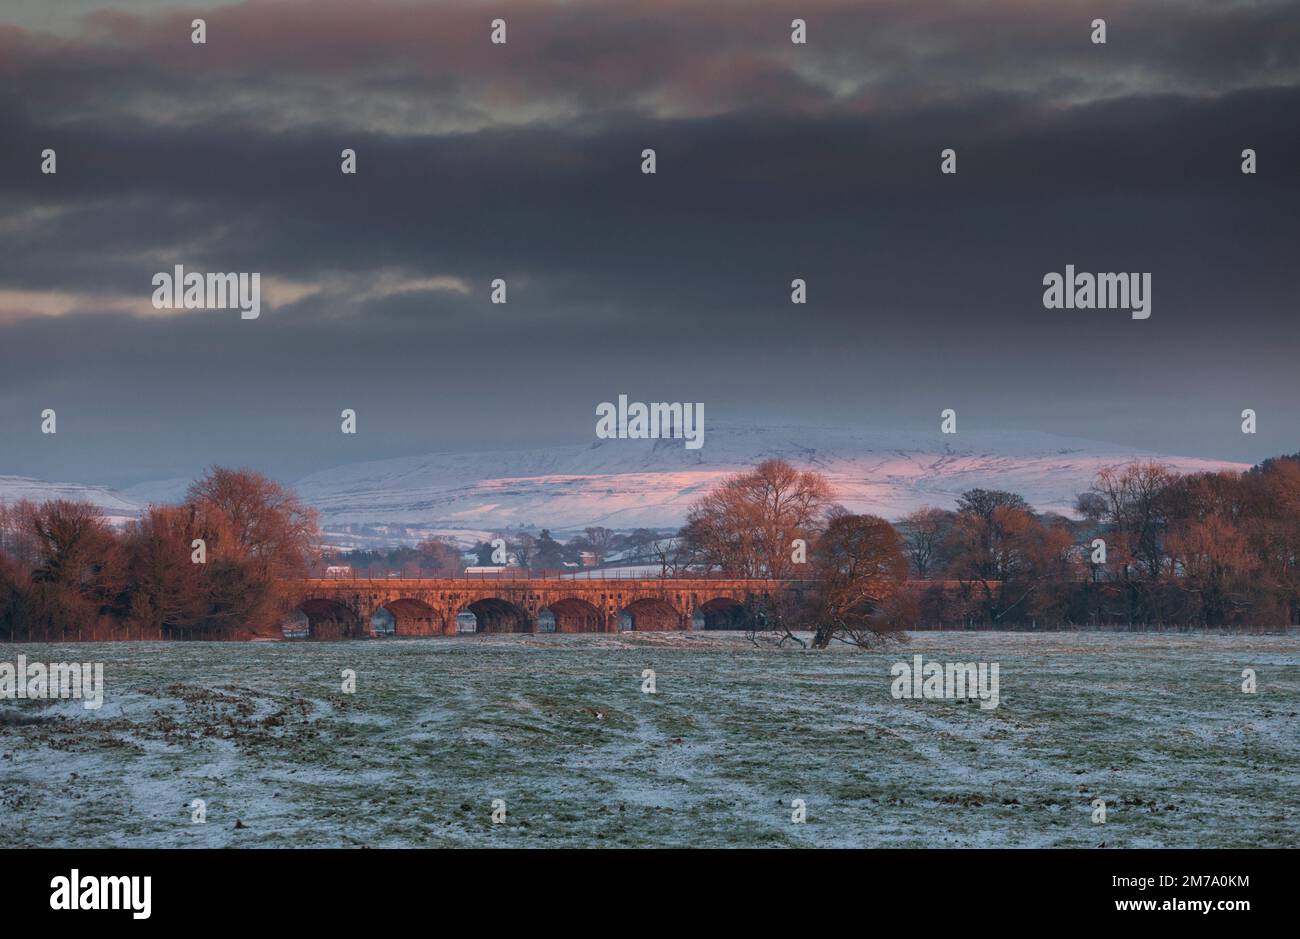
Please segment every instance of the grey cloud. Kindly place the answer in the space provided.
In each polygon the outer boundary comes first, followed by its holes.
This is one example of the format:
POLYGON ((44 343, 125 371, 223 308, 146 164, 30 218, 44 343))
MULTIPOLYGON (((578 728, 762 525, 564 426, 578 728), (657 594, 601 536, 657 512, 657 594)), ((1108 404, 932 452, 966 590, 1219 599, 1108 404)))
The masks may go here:
MULTIPOLYGON (((970 8, 809 4, 812 47, 788 50, 786 11, 758 5, 710 7, 683 33, 684 6, 647 20, 638 7, 573 5, 564 23, 530 13, 511 20, 521 71, 504 86, 478 46, 442 60, 430 28, 404 36, 400 17, 364 31, 336 7, 305 37, 288 33, 292 8, 268 3, 212 15, 250 40, 234 58, 212 47, 206 73, 177 65, 184 51, 159 48, 169 19, 112 19, 93 38, 30 38, 0 104, 0 294, 58 292, 85 298, 82 315, 0 318, 0 471, 111 483, 188 474, 210 462, 248 463, 290 478, 326 465, 427 450, 587 440, 593 403, 625 391, 644 400, 706 400, 712 416, 925 425, 951 405, 977 426, 1034 428, 1198 455, 1250 460, 1297 447, 1294 248, 1300 239, 1294 36, 1274 6, 1096 7, 1112 19, 1109 58, 1080 78, 1094 50, 1075 49, 1079 4, 1021 21, 1005 5, 970 8), (193 269, 250 271, 319 290, 247 323, 231 312, 125 317, 109 299, 150 295, 149 277, 175 262, 193 269), (1069 262, 1091 270, 1151 270, 1155 279, 1154 317, 1141 325, 1109 312, 1044 311, 1039 278, 1069 262), (519 95, 511 115, 536 95, 535 119, 518 122, 483 107, 482 88, 519 95), (376 289, 383 279, 459 278, 471 289, 376 289), (1249 405, 1265 416, 1260 437, 1243 440, 1230 416, 1249 405), (364 434, 350 442, 336 431, 341 407, 358 408, 364 434), (33 434, 41 407, 60 408, 58 439, 33 434), (792 276, 808 278, 811 303, 793 308, 787 294, 792 276), (39 175, 41 147, 58 147, 60 174, 39 175), (939 149, 958 149, 958 176, 938 174, 939 149), (1243 146, 1259 150, 1259 176, 1237 171, 1243 146), (339 174, 338 151, 358 150, 360 175, 339 174), (510 304, 489 304, 488 282, 508 279, 510 304), (638 173, 642 147, 658 149, 658 176, 638 173), (485 125, 472 132, 438 129, 445 104, 459 110, 450 127, 485 125), (715 68, 691 63, 706 46, 719 48, 715 68), (353 113, 386 107, 391 122, 353 113), (1138 31, 1161 42, 1131 46, 1138 31)), ((445 35, 483 26, 478 10, 445 35)))

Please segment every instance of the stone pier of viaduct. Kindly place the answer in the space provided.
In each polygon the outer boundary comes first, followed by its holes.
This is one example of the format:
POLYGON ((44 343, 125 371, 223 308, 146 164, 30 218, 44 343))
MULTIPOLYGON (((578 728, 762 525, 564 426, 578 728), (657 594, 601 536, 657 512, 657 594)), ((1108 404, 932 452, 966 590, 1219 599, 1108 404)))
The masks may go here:
POLYGON ((798 581, 667 578, 623 579, 318 579, 301 582, 297 609, 306 616, 313 636, 365 637, 373 634, 372 619, 381 609, 393 616, 396 636, 455 635, 460 612, 474 613, 480 632, 537 632, 542 612, 549 611, 554 618, 556 632, 618 632, 624 615, 637 630, 689 630, 697 613, 702 616, 705 628, 742 628, 745 601, 805 590, 807 585, 798 581))

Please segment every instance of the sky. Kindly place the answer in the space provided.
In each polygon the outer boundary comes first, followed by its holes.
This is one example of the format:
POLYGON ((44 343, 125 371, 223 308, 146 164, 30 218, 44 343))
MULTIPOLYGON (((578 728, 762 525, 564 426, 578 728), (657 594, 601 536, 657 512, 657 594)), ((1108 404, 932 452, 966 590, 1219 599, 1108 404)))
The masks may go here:
POLYGON ((271 0, 231 4, 10 0, 0 10, 0 473, 117 486, 196 473, 212 463, 253 467, 288 481, 342 463, 438 451, 542 446, 594 440, 596 405, 614 400, 704 402, 709 419, 935 430, 946 407, 970 430, 1036 430, 1174 454, 1246 461, 1299 450, 1300 20, 1293 2, 761 1, 752 2, 271 0), (1078 271, 1151 273, 1151 318, 1136 321, 1124 310, 1045 309, 1043 277, 1070 264, 1078 271), (192 272, 259 272, 263 312, 153 309, 153 276, 180 264, 192 272), (808 303, 790 303, 792 279, 806 279, 808 303), (340 433, 342 409, 356 410, 358 434, 340 433), (790 42, 792 18, 807 21, 807 44, 790 42), (940 173, 942 149, 956 150, 957 174, 940 173), (508 303, 490 302, 492 279, 506 280, 508 303), (357 152, 357 174, 339 171, 344 147, 357 152), (1241 433, 1242 409, 1256 410, 1258 433, 1241 433), (57 435, 40 433, 45 408, 57 411, 57 435), (495 17, 507 21, 507 43, 489 42, 495 17), (1258 172, 1242 174, 1242 149, 1257 151, 1258 172), (193 18, 206 19, 207 43, 191 42, 193 18), (656 150, 657 173, 641 173, 643 148, 656 150), (44 149, 56 150, 57 173, 41 173, 44 149), (1106 19, 1106 44, 1091 42, 1096 17, 1106 19))

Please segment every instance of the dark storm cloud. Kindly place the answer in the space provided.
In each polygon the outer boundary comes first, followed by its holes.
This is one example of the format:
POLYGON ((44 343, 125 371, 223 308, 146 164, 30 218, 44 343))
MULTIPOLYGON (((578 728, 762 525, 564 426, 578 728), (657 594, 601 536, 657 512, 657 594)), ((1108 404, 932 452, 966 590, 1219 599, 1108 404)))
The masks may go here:
POLYGON ((439 119, 474 118, 490 123, 512 114, 541 116, 632 109, 645 114, 716 114, 754 106, 804 111, 843 101, 864 110, 965 97, 973 88, 1023 91, 1058 100, 1166 90, 1217 91, 1295 80, 1300 31, 1288 3, 1129 3, 1118 0, 1029 5, 1015 0, 975 4, 953 0, 876 2, 807 0, 792 14, 790 4, 766 2, 499 3, 489 9, 471 0, 433 4, 317 0, 236 4, 207 10, 140 13, 113 7, 89 17, 81 34, 57 37, 16 29, 0 35, 9 80, 24 98, 36 96, 65 115, 130 111, 181 124, 195 112, 278 116, 284 123, 323 117, 333 126, 381 126, 437 132, 439 119), (189 22, 196 13, 207 18, 212 40, 198 51, 188 43, 189 22), (505 16, 511 29, 508 49, 486 43, 488 20, 505 16), (807 19, 811 44, 795 48, 787 39, 791 15, 807 19), (1086 41, 1093 17, 1106 17, 1112 33, 1101 51, 1086 41), (425 120, 413 109, 402 98, 422 101, 425 120))
POLYGON ((1283 4, 1239 5, 801 4, 811 44, 791 47, 785 4, 689 4, 441 5, 258 3, 210 10, 208 46, 188 43, 190 13, 104 12, 70 35, 0 29, 0 128, 0 429, 8 445, 0 471, 114 482, 190 472, 207 461, 246 462, 289 476, 328 464, 447 447, 586 439, 594 403, 626 390, 650 400, 708 400, 712 414, 931 425, 940 407, 960 406, 982 426, 1028 427, 1203 455, 1250 458, 1297 447, 1293 247, 1299 243, 1297 29, 1283 4), (217 313, 152 314, 150 276, 178 262, 194 270, 261 271, 270 302, 256 323, 217 313), (1120 314, 1043 311, 1040 278, 1069 262, 1083 269, 1153 271, 1154 319, 1135 325, 1120 314), (1244 446, 1231 417, 1247 405, 1268 414, 1270 432, 1244 446), (59 440, 33 438, 34 413, 60 405, 59 440), (360 448, 336 433, 342 406, 364 414, 360 448), (509 46, 488 46, 487 19, 508 17, 509 46), (45 146, 59 150, 59 175, 41 177, 36 157, 45 146), (788 304, 789 280, 808 278, 810 305, 788 304), (959 175, 938 174, 939 149, 958 149, 959 175), (1093 16, 1109 18, 1107 46, 1086 41, 1093 16), (491 278, 509 280, 510 304, 487 303, 491 278), (1259 176, 1238 172, 1242 147, 1260 151, 1259 176), (358 150, 359 176, 338 173, 341 148, 358 150), (655 146, 660 173, 642 177, 639 153, 655 146))
MULTIPOLYGON (((880 116, 773 119, 769 114, 618 124, 593 137, 574 129, 515 128, 442 138, 353 135, 362 171, 355 179, 340 176, 335 135, 322 130, 231 135, 217 125, 168 130, 87 124, 61 152, 62 171, 37 194, 14 154, 40 152, 41 130, 10 120, 15 142, 0 172, 17 206, 53 210, 55 217, 0 232, 4 284, 24 290, 86 288, 146 294, 150 274, 173 261, 305 282, 390 268, 424 276, 458 276, 482 292, 493 275, 562 284, 577 301, 619 296, 618 281, 672 293, 699 280, 737 299, 756 299, 772 289, 742 271, 797 253, 849 288, 857 239, 880 249, 919 238, 913 261, 920 270, 935 260, 923 247, 1015 215, 1056 210, 1085 221, 1107 197, 1133 200, 1128 208, 1110 207, 1096 219, 1107 244, 1123 245, 1143 215, 1225 200, 1252 208, 1255 229, 1283 225, 1297 192, 1293 174, 1266 182, 1240 178, 1237 141, 1248 141, 1264 154, 1265 168, 1300 162, 1300 147, 1288 119, 1300 105, 1300 91, 1245 91, 1220 99, 1143 98, 1081 106, 1066 115, 1003 97, 972 101, 961 113, 947 107, 880 116), (961 142, 961 173, 954 179, 935 172, 942 144, 961 142), (639 145, 654 142, 663 168, 654 179, 638 174, 639 145)), ((1038 238, 1007 224, 1006 239, 1038 238)), ((351 312, 374 318, 358 304, 351 312)))

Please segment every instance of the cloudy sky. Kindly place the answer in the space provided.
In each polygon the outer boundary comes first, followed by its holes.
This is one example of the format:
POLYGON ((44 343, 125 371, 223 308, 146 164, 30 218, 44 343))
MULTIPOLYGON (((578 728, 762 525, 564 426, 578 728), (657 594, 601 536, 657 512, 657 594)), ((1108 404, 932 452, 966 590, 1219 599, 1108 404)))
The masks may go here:
POLYGON ((210 463, 253 466, 286 479, 350 461, 446 450, 590 441, 596 404, 627 393, 633 401, 704 401, 708 418, 936 429, 942 408, 957 408, 962 429, 1032 429, 1187 455, 1247 460, 1300 449, 1300 264, 1300 19, 1292 2, 763 1, 710 3, 330 0, 181 6, 156 0, 7 0, 0 15, 0 473, 116 485, 193 473, 210 463), (1043 275, 1069 264, 1080 270, 1152 273, 1152 317, 1134 322, 1125 311, 1043 309, 1043 275), (261 273, 263 313, 153 310, 152 275, 173 268, 261 273), (343 407, 359 412, 358 436, 338 432, 343 407), (942 148, 958 151, 958 175, 939 174, 942 148), (808 280, 808 305, 790 304, 792 278, 808 280), (1259 435, 1240 434, 1240 411, 1257 410, 1259 435), (488 42, 492 17, 507 20, 507 44, 488 42), (58 435, 39 433, 43 408, 58 411, 58 435), (358 175, 340 173, 341 149, 357 151, 358 175), (793 17, 807 20, 807 45, 789 42, 793 17), (509 303, 489 302, 494 277, 508 281, 509 303), (1240 152, 1257 150, 1259 173, 1242 175, 1240 152), (207 44, 190 42, 193 17, 207 19, 207 44), (658 174, 642 175, 640 152, 657 150, 658 174), (1107 19, 1107 44, 1090 42, 1094 17, 1107 19), (57 151, 57 174, 41 174, 43 149, 57 151))

